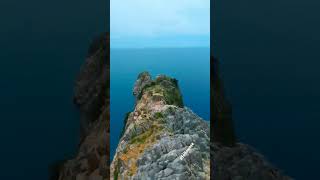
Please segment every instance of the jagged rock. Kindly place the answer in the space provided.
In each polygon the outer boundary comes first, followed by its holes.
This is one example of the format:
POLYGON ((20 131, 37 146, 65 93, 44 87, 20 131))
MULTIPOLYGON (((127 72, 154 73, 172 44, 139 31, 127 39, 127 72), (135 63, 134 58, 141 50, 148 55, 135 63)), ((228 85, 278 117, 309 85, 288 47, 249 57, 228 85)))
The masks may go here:
POLYGON ((133 91, 133 95, 137 97, 141 96, 142 90, 147 84, 151 83, 151 77, 149 73, 147 72, 142 72, 144 73, 140 73, 138 78, 136 82, 135 83, 133 91))
POLYGON ((210 179, 210 152, 209 140, 210 134, 209 123, 205 121, 195 114, 189 109, 183 106, 182 97, 179 89, 177 80, 163 75, 161 75, 152 80, 148 72, 144 72, 139 75, 134 87, 133 92, 137 100, 134 111, 131 112, 126 123, 123 136, 120 140, 115 156, 111 165, 111 179, 131 179, 135 180, 154 179, 168 180, 177 179, 210 179), (189 148, 182 159, 179 157, 189 148))
POLYGON ((110 48, 109 35, 102 35, 102 36, 93 41, 93 42, 89 49, 89 53, 84 65, 82 66, 81 71, 76 81, 75 87, 74 100, 75 104, 79 107, 81 114, 81 138, 85 137, 89 131, 92 123, 96 121, 102 113, 104 109, 103 106, 109 106, 108 100, 109 88, 108 88, 110 80, 109 68, 110 60, 110 48))

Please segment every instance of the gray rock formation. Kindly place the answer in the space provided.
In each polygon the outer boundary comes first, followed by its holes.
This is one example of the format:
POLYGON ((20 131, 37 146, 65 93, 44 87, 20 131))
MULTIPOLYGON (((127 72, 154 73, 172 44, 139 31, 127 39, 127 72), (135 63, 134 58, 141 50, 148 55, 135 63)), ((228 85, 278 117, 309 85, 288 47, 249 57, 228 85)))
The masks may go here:
MULTIPOLYGON (((215 180, 286 180, 291 178, 284 175, 278 169, 273 167, 262 155, 249 146, 236 141, 232 120, 231 104, 226 100, 221 81, 218 77, 217 64, 212 58, 211 69, 212 90, 211 95, 212 100, 211 133, 209 133, 208 123, 200 118, 189 109, 184 107, 177 80, 164 76, 158 76, 154 81, 147 72, 142 73, 136 82, 133 93, 136 97, 135 110, 128 114, 124 131, 111 167, 111 179, 204 179, 208 179, 211 166, 211 177, 215 180), (209 165, 209 135, 212 141, 210 152, 211 165, 209 165), (180 156, 193 144, 193 145, 181 161, 180 156)), ((110 61, 109 48, 109 36, 104 35, 94 41, 89 50, 87 59, 76 82, 74 101, 78 106, 82 116, 81 121, 81 140, 78 151, 74 158, 66 161, 59 167, 57 175, 59 180, 105 180, 110 179, 109 172, 109 116, 109 65, 110 61)))
POLYGON ((189 109, 183 106, 182 97, 179 89, 177 80, 163 75, 159 76, 153 80, 147 71, 139 75, 134 87, 133 92, 137 100, 134 111, 130 113, 127 119, 123 135, 120 140, 115 156, 111 165, 111 179, 131 179, 135 180, 154 179, 168 180, 179 179, 200 179, 198 180, 210 179, 210 137, 209 123, 205 121, 195 114, 189 109))

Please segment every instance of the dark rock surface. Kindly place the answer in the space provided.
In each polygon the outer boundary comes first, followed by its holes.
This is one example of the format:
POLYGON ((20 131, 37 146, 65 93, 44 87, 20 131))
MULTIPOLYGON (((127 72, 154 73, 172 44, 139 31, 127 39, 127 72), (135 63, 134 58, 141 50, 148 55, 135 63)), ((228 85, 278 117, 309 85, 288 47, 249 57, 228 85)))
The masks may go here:
POLYGON ((222 82, 219 76, 219 68, 218 66, 219 64, 216 58, 211 58, 211 90, 212 88, 211 95, 211 102, 213 103, 211 107, 211 118, 213 123, 211 123, 211 128, 213 132, 211 140, 215 141, 213 142, 218 142, 224 145, 229 146, 233 146, 236 142, 235 131, 233 126, 232 115, 232 110, 231 105, 227 99, 224 93, 223 83, 222 82))
POLYGON ((79 107, 81 114, 81 141, 78 152, 75 158, 67 161, 61 167, 58 180, 85 180, 89 179, 100 180, 105 180, 109 179, 109 166, 110 162, 109 157, 109 135, 110 131, 109 126, 109 80, 110 82, 109 71, 110 58, 109 47, 109 35, 103 35, 92 42, 92 47, 90 47, 88 56, 82 68, 79 76, 76 82, 74 101, 79 107))

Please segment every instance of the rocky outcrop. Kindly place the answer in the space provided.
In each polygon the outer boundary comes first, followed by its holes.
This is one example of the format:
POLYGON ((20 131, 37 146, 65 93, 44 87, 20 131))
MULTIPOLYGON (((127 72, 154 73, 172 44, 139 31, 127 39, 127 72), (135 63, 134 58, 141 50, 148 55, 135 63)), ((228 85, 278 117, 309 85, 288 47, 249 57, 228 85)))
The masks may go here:
POLYGON ((144 72, 139 75, 137 80, 133 89, 133 93, 136 97, 136 104, 133 112, 128 115, 123 134, 118 145, 115 155, 110 168, 111 172, 111 179, 132 179, 136 180, 153 179, 169 180, 176 179, 210 179, 210 157, 209 148, 210 134, 209 123, 198 116, 188 108, 184 107, 182 97, 179 89, 177 80, 163 75, 158 76, 153 80, 148 72, 144 72))
POLYGON ((76 179, 83 180, 91 179, 100 180, 109 180, 109 166, 110 162, 109 157, 109 79, 109 66, 110 62, 109 43, 109 35, 103 35, 95 40, 92 44, 89 50, 88 56, 84 65, 76 82, 74 101, 77 106, 79 107, 81 115, 81 141, 78 152, 75 158, 67 161, 63 164, 59 170, 58 180, 72 180, 76 179))
POLYGON ((105 111, 109 105, 109 97, 107 97, 109 94, 109 87, 110 77, 109 72, 110 57, 109 36, 103 35, 100 37, 95 39, 92 44, 89 48, 88 56, 86 60, 76 81, 75 89, 74 102, 79 108, 81 113, 81 137, 84 138, 90 131, 92 124, 102 115, 102 111, 105 111))
MULTIPOLYGON (((133 93, 136 98, 135 108, 133 112, 128 113, 122 135, 113 161, 111 165, 111 179, 184 179, 209 179, 211 166, 211 177, 215 180, 284 180, 291 179, 272 166, 262 155, 249 146, 236 141, 232 120, 232 111, 231 104, 227 101, 218 72, 217 61, 211 58, 211 80, 212 87, 211 96, 212 100, 211 111, 211 130, 210 134, 208 122, 204 121, 183 104, 183 100, 178 85, 178 80, 162 75, 153 80, 148 72, 141 73, 138 78, 133 89, 133 93), (209 147, 209 135, 212 141, 209 147), (209 165, 209 156, 211 160, 211 165, 209 165), (184 154, 182 160, 179 158, 184 154)), ((81 111, 81 139, 78 151, 74 158, 63 162, 62 165, 56 166, 58 172, 55 179, 64 180, 105 180, 110 179, 109 168, 110 161, 109 156, 109 88, 110 78, 109 73, 110 55, 108 34, 94 40, 89 50, 86 61, 76 82, 74 101, 81 111)))

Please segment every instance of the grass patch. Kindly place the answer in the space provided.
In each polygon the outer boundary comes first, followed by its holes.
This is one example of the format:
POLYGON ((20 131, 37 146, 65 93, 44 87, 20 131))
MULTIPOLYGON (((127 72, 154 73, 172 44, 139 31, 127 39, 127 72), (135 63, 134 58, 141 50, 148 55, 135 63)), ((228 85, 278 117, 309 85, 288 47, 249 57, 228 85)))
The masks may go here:
POLYGON ((127 121, 131 112, 127 112, 125 115, 123 127, 120 135, 120 139, 121 139, 125 131, 125 126, 126 128, 127 121))
POLYGON ((149 130, 147 131, 142 134, 137 136, 130 140, 130 144, 134 144, 139 143, 141 144, 146 142, 146 139, 153 133, 151 132, 153 131, 149 130))
POLYGON ((156 112, 154 115, 155 118, 157 119, 164 118, 163 114, 160 112, 156 112))
POLYGON ((147 131, 139 135, 138 135, 131 139, 127 147, 131 147, 123 150, 123 151, 119 156, 120 161, 125 164, 124 167, 126 167, 128 171, 126 175, 131 177, 132 176, 136 173, 137 169, 138 169, 136 163, 137 160, 145 150, 153 144, 158 139, 155 137, 159 136, 159 131, 160 133, 163 128, 163 126, 159 124, 155 123, 147 130, 147 131), (130 167, 128 164, 130 160, 130 167))
POLYGON ((158 124, 153 124, 150 129, 145 132, 141 134, 136 136, 130 140, 129 144, 137 144, 137 143, 141 144, 146 142, 148 138, 153 138, 153 136, 163 129, 163 126, 158 124))
POLYGON ((179 107, 183 107, 184 106, 182 96, 180 93, 179 89, 177 88, 172 88, 174 89, 169 89, 165 91, 164 95, 166 103, 170 105, 175 105, 179 107))
POLYGON ((151 87, 156 85, 157 84, 153 81, 150 83, 145 85, 141 91, 141 92, 142 93, 138 94, 137 99, 140 100, 142 96, 146 91, 147 89, 151 87))
POLYGON ((114 180, 118 180, 119 171, 120 169, 120 165, 118 161, 117 160, 114 172, 114 180))
POLYGON ((183 104, 182 96, 180 92, 178 84, 178 80, 176 79, 165 76, 161 76, 150 83, 144 86, 137 98, 139 100, 140 100, 143 94, 146 93, 150 93, 150 91, 155 93, 162 94, 165 96, 166 103, 170 105, 175 105, 181 107, 185 106, 183 104))

